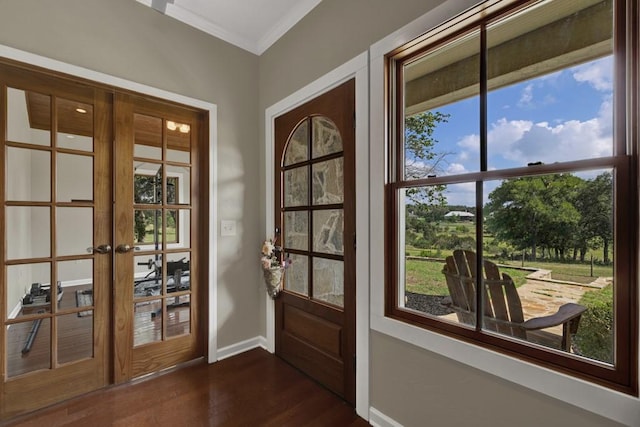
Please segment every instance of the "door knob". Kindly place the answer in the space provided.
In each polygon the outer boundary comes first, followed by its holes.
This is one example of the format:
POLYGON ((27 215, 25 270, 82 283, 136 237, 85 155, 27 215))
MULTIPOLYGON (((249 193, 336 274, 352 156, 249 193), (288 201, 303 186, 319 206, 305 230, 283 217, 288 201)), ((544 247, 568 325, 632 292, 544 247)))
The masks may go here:
POLYGON ((89 253, 93 253, 106 254, 110 252, 112 248, 111 247, 111 246, 107 244, 102 244, 104 245, 100 245, 97 247, 91 247, 87 248, 87 252, 89 253))
POLYGON ((139 251, 140 249, 140 247, 136 246, 131 246, 127 244, 121 244, 116 247, 116 252, 121 253, 127 253, 131 251, 132 250, 139 251))

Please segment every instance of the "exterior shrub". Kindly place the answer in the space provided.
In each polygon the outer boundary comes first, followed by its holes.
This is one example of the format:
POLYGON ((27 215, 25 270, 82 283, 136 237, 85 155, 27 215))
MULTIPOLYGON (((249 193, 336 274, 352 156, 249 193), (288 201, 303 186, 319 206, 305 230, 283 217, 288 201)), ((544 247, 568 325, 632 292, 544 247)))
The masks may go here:
POLYGON ((588 292, 582 298, 579 303, 587 307, 587 310, 583 313, 578 331, 573 341, 573 349, 575 353, 589 358, 609 363, 613 363, 613 290, 611 284, 601 290, 588 292))

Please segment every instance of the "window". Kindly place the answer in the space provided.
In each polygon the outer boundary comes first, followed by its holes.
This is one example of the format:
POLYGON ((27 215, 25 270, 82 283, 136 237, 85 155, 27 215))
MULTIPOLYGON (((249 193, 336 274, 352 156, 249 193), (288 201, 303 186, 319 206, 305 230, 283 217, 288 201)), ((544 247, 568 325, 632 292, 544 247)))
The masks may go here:
POLYGON ((627 78, 637 67, 637 46, 625 46, 625 35, 636 28, 626 22, 624 1, 549 0, 472 15, 440 27, 388 55, 390 140, 387 185, 387 288, 385 308, 386 316, 464 339, 632 394, 637 393, 637 345, 636 341, 637 257, 636 136, 627 130, 638 128, 630 94, 638 94, 638 82, 627 78))

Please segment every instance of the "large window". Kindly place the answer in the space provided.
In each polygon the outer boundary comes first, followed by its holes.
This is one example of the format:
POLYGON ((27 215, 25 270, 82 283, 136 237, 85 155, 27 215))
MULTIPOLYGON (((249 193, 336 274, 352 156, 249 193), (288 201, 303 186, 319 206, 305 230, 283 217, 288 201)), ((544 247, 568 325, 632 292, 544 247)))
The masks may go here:
POLYGON ((637 68, 637 46, 626 46, 625 1, 550 0, 467 18, 448 31, 437 30, 388 55, 390 137, 387 194, 387 282, 386 315, 531 360, 630 393, 637 393, 636 293, 637 229, 636 137, 629 130, 638 127, 631 94, 638 93, 637 81, 626 78, 637 68))

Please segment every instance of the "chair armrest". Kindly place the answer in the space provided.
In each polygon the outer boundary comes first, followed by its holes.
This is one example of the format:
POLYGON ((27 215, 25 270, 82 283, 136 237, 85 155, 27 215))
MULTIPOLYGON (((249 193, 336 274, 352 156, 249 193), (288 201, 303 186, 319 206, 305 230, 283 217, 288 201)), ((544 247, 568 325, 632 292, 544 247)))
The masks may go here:
POLYGON ((561 306, 555 314, 548 316, 540 317, 527 320, 522 324, 525 329, 534 330, 547 328, 564 324, 580 316, 587 309, 584 306, 573 303, 568 303, 561 306))

